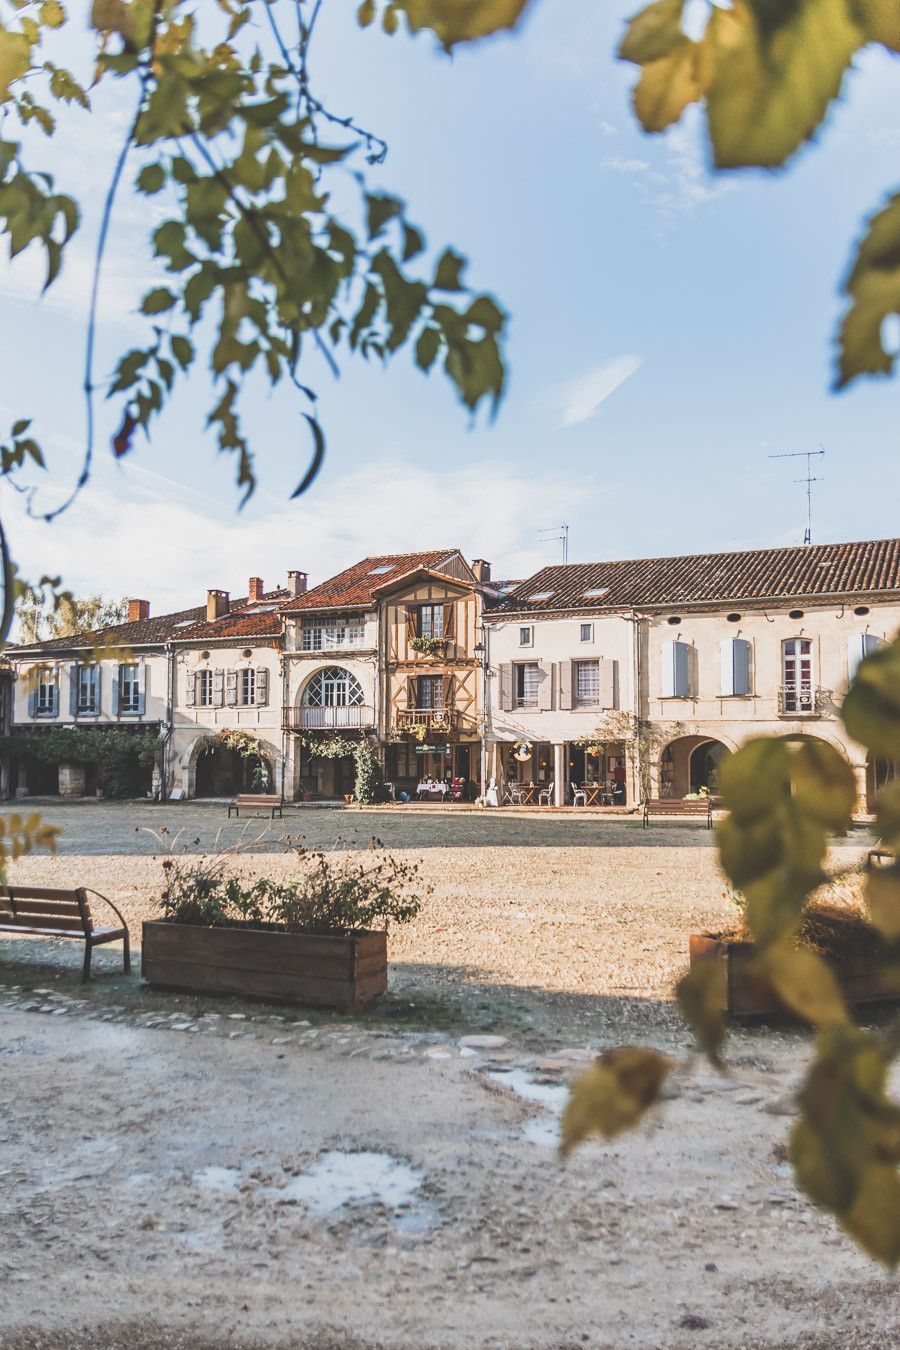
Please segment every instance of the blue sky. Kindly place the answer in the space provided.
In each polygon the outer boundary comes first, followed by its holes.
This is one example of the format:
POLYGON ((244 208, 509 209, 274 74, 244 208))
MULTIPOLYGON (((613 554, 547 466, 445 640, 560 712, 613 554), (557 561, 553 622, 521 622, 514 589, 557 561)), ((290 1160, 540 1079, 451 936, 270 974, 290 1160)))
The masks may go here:
MULTIPOLYGON (((710 177, 696 115, 664 137, 646 137, 634 124, 627 101, 633 72, 612 57, 629 5, 584 6, 583 0, 541 0, 522 33, 444 58, 429 40, 355 29, 351 5, 325 5, 314 58, 320 95, 387 138, 391 153, 374 181, 401 194, 435 250, 450 242, 469 257, 472 285, 493 291, 510 312, 509 391, 496 421, 471 420, 437 371, 425 380, 402 352, 387 370, 346 359, 336 383, 313 352, 303 376, 318 387, 329 444, 328 465, 307 499, 287 501, 309 449, 290 393, 249 390, 246 417, 259 457, 260 491, 238 515, 231 467, 203 426, 209 391, 204 375, 192 380, 126 465, 113 465, 106 452, 113 411, 104 409, 98 469, 90 490, 53 528, 13 518, 13 542, 26 571, 60 570, 75 590, 147 595, 158 608, 199 602, 210 585, 241 591, 253 572, 273 583, 295 566, 319 580, 364 553, 452 545, 493 560, 496 575, 520 575, 559 556, 559 545, 537 542, 540 528, 568 521, 572 561, 800 543, 806 518, 801 461, 770 461, 769 454, 825 446, 815 493, 814 538, 819 541, 885 536, 898 530, 898 389, 891 381, 865 382, 839 397, 830 394, 832 337, 841 308, 837 287, 862 220, 888 192, 900 137, 900 99, 894 61, 874 52, 863 57, 818 144, 801 153, 787 174, 710 177)), ((29 414, 51 453, 54 486, 74 473, 83 430, 80 394, 83 312, 99 201, 125 120, 121 86, 112 86, 54 143, 34 146, 60 181, 86 196, 88 214, 64 275, 42 303, 34 301, 37 260, 0 261, 0 299, 4 353, 0 419, 29 414)), ((99 371, 144 335, 135 300, 153 274, 142 247, 152 209, 126 192, 119 206, 103 292, 99 371)))

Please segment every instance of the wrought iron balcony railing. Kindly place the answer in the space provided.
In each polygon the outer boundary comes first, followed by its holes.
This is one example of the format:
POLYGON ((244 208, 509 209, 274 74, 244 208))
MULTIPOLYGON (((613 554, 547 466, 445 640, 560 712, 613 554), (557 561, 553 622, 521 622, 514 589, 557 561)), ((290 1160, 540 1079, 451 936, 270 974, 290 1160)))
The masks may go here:
POLYGON ((395 727, 398 732, 407 732, 416 727, 425 727, 428 734, 441 732, 445 733, 455 730, 459 722, 459 714, 456 709, 444 708, 413 708, 398 711, 395 716, 395 727))
POLYGON ((284 724, 287 729, 310 730, 336 730, 374 727, 374 707, 367 705, 333 705, 316 707, 303 705, 300 709, 285 709, 284 724))
POLYGON ((783 717, 806 717, 822 715, 824 703, 822 691, 808 683, 783 685, 778 692, 778 714, 783 717))

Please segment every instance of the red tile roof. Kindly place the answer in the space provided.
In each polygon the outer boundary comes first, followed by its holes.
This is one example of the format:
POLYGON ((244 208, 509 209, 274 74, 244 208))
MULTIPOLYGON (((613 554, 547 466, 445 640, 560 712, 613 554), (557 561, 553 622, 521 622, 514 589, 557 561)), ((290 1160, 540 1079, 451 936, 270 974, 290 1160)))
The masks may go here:
POLYGON ((900 594, 900 539, 786 547, 739 552, 547 566, 507 594, 503 607, 493 612, 498 617, 510 612, 541 612, 633 608, 667 608, 679 605, 846 597, 882 594, 900 594), (588 591, 603 591, 597 595, 587 595, 588 591))
POLYGON ((436 568, 459 552, 455 549, 400 554, 380 555, 365 558, 340 573, 280 607, 282 612, 290 614, 300 611, 370 607, 374 605, 373 592, 384 585, 420 567, 436 568))
POLYGON ((282 625, 278 610, 281 604, 291 593, 285 589, 278 589, 264 594, 259 601, 240 600, 231 603, 229 612, 212 621, 204 620, 189 626, 176 628, 171 634, 171 641, 193 643, 234 637, 267 636, 281 636, 282 625))

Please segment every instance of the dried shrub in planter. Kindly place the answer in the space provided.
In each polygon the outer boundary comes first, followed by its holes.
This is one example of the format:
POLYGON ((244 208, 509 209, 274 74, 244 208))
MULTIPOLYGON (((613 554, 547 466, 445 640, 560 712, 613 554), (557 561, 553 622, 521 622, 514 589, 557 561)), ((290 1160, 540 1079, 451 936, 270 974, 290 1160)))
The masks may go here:
POLYGON ((204 926, 279 929, 291 933, 332 934, 387 928, 390 922, 405 923, 415 918, 421 909, 422 895, 431 892, 419 882, 419 866, 383 854, 366 863, 313 851, 298 850, 299 875, 282 882, 263 877, 252 881, 225 872, 225 859, 164 861, 167 885, 161 897, 163 918, 169 922, 204 926))

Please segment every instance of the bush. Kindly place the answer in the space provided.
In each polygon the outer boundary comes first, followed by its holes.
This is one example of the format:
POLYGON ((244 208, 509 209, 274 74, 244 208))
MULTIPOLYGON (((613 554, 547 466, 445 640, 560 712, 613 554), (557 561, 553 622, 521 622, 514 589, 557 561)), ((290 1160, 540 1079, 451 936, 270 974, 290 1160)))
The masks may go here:
POLYGON ((266 878, 247 881, 234 873, 226 874, 224 860, 164 860, 166 887, 161 896, 163 917, 168 922, 219 927, 274 928, 293 933, 334 934, 361 931, 411 921, 422 908, 418 866, 383 855, 370 864, 341 859, 318 852, 299 850, 300 876, 281 882, 266 878))
POLYGON ((113 729, 56 727, 43 734, 13 734, 0 738, 0 753, 6 753, 11 760, 36 759, 49 764, 74 763, 86 764, 95 763, 98 767, 100 784, 107 798, 122 798, 143 795, 148 785, 148 778, 157 757, 158 747, 157 739, 153 734, 127 732, 113 729))

